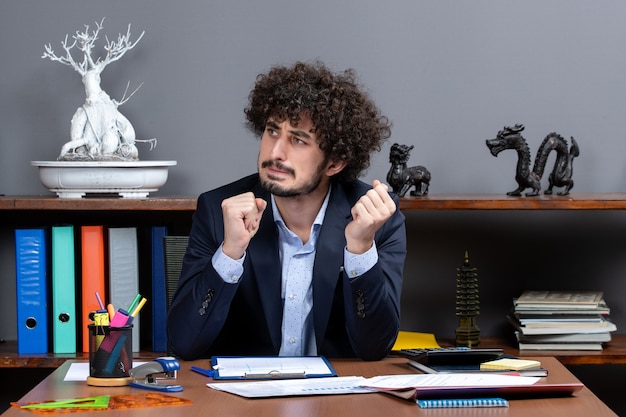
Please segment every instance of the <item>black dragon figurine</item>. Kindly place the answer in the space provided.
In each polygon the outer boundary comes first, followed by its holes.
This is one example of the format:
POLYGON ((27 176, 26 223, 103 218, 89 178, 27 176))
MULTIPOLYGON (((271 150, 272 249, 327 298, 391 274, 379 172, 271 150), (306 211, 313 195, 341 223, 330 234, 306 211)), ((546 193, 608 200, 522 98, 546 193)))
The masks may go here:
POLYGON ((574 184, 572 177, 573 169, 573 159, 578 156, 580 152, 577 142, 571 136, 571 146, 568 151, 567 141, 557 133, 550 133, 545 137, 538 150, 532 171, 530 169, 531 156, 528 145, 521 133, 525 128, 523 124, 517 124, 512 127, 506 127, 498 133, 495 139, 486 140, 486 144, 493 156, 497 156, 501 152, 508 149, 517 150, 518 158, 515 178, 518 184, 518 188, 506 194, 510 196, 519 196, 526 188, 532 189, 524 195, 529 196, 537 196, 541 188, 541 181, 550 152, 554 150, 557 154, 553 170, 548 177, 549 185, 544 194, 551 195, 554 187, 566 187, 563 191, 556 193, 560 195, 568 195, 574 184))
POLYGON ((407 168, 407 163, 410 157, 410 151, 415 147, 396 143, 391 146, 389 160, 391 167, 387 175, 387 183, 392 187, 393 191, 402 198, 411 187, 415 187, 411 194, 413 196, 423 196, 428 194, 431 177, 430 173, 424 166, 416 166, 407 168))

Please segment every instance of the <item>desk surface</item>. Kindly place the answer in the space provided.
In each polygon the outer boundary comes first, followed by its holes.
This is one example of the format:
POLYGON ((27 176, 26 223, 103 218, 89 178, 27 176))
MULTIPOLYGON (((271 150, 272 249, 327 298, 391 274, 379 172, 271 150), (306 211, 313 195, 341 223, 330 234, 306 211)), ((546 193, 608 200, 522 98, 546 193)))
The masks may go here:
MULTIPOLYGON (((170 417, 194 417, 201 416, 238 417, 245 416, 266 417, 292 416, 305 417, 309 416, 342 417, 392 416, 397 417, 429 414, 431 416, 465 416, 470 414, 469 409, 450 409, 422 410, 414 403, 381 393, 258 399, 247 399, 206 387, 206 383, 213 380, 188 370, 192 364, 208 368, 208 360, 181 363, 178 380, 184 387, 184 391, 171 394, 193 401, 189 405, 120 410, 104 412, 80 412, 77 416, 124 417, 151 417, 164 414, 170 417)), ((511 400, 509 408, 495 408, 471 409, 471 416, 478 416, 589 417, 617 416, 588 389, 584 388, 573 397, 511 400)), ((85 383, 62 381, 70 365, 70 360, 61 366, 20 400, 21 404, 27 402, 87 397, 110 394, 145 393, 145 390, 127 387, 106 388, 89 386, 85 383)), ((339 375, 344 376, 358 375, 368 377, 379 375, 410 373, 414 371, 406 365, 407 359, 390 358, 381 361, 367 362, 356 360, 331 360, 339 375)), ((567 369, 553 357, 536 358, 550 371, 546 381, 555 383, 578 381, 567 369)), ((13 407, 3 413, 2 417, 24 417, 35 414, 13 407)))

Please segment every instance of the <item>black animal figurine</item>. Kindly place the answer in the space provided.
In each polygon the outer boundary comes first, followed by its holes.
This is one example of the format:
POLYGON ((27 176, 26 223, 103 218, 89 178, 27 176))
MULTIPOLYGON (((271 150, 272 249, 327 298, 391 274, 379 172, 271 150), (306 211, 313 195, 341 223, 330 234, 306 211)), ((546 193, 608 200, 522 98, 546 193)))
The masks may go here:
POLYGON ((545 137, 538 150, 532 171, 530 169, 530 162, 531 158, 529 148, 524 138, 521 134, 525 127, 521 124, 517 124, 513 127, 506 127, 498 133, 495 139, 486 140, 486 144, 493 156, 497 156, 501 152, 507 149, 517 150, 518 158, 515 178, 518 184, 518 188, 506 194, 512 196, 519 196, 527 187, 532 189, 524 195, 529 196, 537 196, 541 188, 541 181, 549 154, 554 150, 557 154, 553 170, 549 176, 549 185, 544 194, 552 194, 554 187, 566 187, 557 195, 568 195, 574 184, 572 177, 573 171, 573 159, 578 156, 580 152, 577 142, 571 136, 571 146, 568 151, 568 145, 565 139, 557 133, 550 133, 545 137))
POLYGON ((410 194, 413 196, 423 196, 428 194, 431 177, 430 173, 424 166, 416 166, 407 168, 407 163, 410 156, 410 152, 414 147, 413 145, 409 146, 395 143, 391 147, 389 159, 391 167, 387 175, 387 182, 392 187, 393 191, 402 198, 411 187, 416 187, 410 194))

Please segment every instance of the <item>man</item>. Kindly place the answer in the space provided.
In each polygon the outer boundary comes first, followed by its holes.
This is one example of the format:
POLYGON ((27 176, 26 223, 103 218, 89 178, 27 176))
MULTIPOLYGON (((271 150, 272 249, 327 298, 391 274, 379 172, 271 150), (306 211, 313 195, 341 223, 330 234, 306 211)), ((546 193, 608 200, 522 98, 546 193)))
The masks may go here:
POLYGON ((261 137, 257 173, 203 194, 199 197, 178 286, 168 313, 167 331, 170 348, 176 355, 187 360, 215 355, 259 355, 357 357, 367 360, 379 360, 389 353, 399 330, 400 296, 406 247, 404 217, 398 209, 398 198, 390 194, 386 185, 376 180, 370 185, 356 179, 370 163, 370 156, 390 135, 390 123, 359 88, 351 71, 335 74, 318 62, 310 64, 299 62, 290 67, 279 66, 258 77, 245 111, 248 127, 261 137))

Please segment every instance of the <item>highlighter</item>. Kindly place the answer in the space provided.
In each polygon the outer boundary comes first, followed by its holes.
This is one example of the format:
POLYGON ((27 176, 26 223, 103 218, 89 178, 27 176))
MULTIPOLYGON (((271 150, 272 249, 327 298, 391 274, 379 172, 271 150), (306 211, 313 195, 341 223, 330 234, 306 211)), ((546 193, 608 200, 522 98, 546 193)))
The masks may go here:
POLYGON ((110 326, 113 327, 122 327, 126 325, 128 320, 129 315, 127 311, 121 308, 120 307, 110 322, 110 326))
POLYGON ((130 314, 126 323, 126 325, 130 325, 143 307, 147 301, 147 299, 143 297, 130 314))

